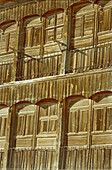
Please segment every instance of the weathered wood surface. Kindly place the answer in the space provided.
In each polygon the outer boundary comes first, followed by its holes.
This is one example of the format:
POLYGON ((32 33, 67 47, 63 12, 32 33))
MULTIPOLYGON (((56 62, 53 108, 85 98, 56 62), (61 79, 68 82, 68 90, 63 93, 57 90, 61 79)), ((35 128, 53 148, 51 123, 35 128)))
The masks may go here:
POLYGON ((5 8, 0 11, 0 48, 0 64, 0 125, 0 166, 6 168, 7 166, 11 168, 56 168, 65 169, 63 168, 86 169, 108 169, 112 169, 112 101, 112 42, 112 1, 98 1, 93 4, 90 2, 69 0, 69 5, 66 0, 58 1, 45 0, 47 1, 28 2, 15 5, 11 7, 5 8), (55 39, 64 43, 59 46, 55 39), (9 60, 12 64, 8 65, 9 60), (23 158, 24 162, 20 159, 23 158))
POLYGON ((3 104, 10 106, 16 103, 23 101, 28 101, 34 104, 43 99, 52 98, 61 101, 70 96, 74 96, 81 95, 85 97, 85 98, 89 98, 93 95, 98 94, 96 93, 101 92, 112 91, 112 85, 111 81, 112 74, 110 69, 106 72, 102 70, 101 73, 96 73, 90 74, 85 73, 86 75, 80 73, 80 78, 76 75, 68 75, 64 76, 56 77, 49 78, 38 80, 34 80, 32 81, 28 80, 22 83, 20 80, 19 84, 17 83, 11 83, 5 85, 1 85, 0 90, 0 103, 3 104))

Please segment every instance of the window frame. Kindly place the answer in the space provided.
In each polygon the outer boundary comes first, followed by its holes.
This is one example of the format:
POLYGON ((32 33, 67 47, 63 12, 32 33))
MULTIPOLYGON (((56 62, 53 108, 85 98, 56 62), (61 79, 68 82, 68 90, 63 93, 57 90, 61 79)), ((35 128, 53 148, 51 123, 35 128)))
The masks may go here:
MULTIPOLYGON (((53 40, 58 39, 56 37, 57 33, 57 29, 60 28, 62 28, 63 30, 64 24, 64 12, 65 11, 61 10, 56 11, 58 10, 55 11, 50 13, 51 14, 46 14, 45 17, 46 18, 45 21, 45 26, 44 30, 45 34, 45 44, 46 44, 53 41, 53 40), (49 16, 53 16, 54 14, 54 25, 52 26, 48 26, 47 21, 48 23, 48 18, 49 16), (57 24, 57 15, 60 13, 62 13, 63 17, 63 23, 61 24, 57 24), (50 40, 48 40, 48 32, 49 30, 53 30, 54 34, 54 39, 50 40)), ((62 37, 63 39, 63 35, 62 33, 62 37)), ((60 37, 59 39, 61 39, 60 37)))

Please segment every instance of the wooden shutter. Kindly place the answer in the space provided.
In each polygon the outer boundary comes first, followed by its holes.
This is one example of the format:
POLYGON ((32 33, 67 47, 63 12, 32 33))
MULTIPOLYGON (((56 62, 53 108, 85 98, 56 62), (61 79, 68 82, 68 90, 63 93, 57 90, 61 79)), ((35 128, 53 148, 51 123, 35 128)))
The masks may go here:
POLYGON ((112 107, 107 107, 106 112, 106 130, 112 130, 112 107))
POLYGON ((56 131, 57 119, 57 104, 52 104, 48 105, 48 104, 46 105, 45 103, 46 107, 45 106, 43 107, 40 106, 40 114, 39 114, 40 116, 39 121, 40 119, 40 124, 39 122, 40 126, 40 132, 51 132, 56 131))
POLYGON ((104 10, 104 31, 109 30, 109 10, 104 10))
POLYGON ((104 109, 102 108, 98 108, 100 109, 97 108, 95 109, 94 110, 94 115, 93 122, 94 120, 93 126, 93 130, 96 131, 102 131, 103 129, 103 123, 104 113, 104 109))
POLYGON ((60 25, 63 24, 64 19, 64 15, 62 11, 62 13, 60 12, 61 13, 57 13, 56 24, 56 25, 60 25))
POLYGON ((74 20, 74 25, 73 29, 74 35, 74 39, 76 37, 80 37, 82 32, 82 23, 83 25, 82 21, 82 17, 78 17, 76 16, 74 20))
POLYGON ((68 128, 69 126, 68 130, 69 128, 68 132, 76 132, 74 133, 81 132, 86 132, 87 131, 88 119, 88 110, 79 110, 75 111, 76 110, 72 111, 69 113, 69 123, 68 128))
POLYGON ((93 13, 86 14, 84 17, 84 35, 89 35, 93 34, 94 26, 94 13, 92 12, 93 13))
POLYGON ((17 131, 15 133, 16 147, 31 147, 32 143, 32 140, 34 128, 34 107, 35 109, 34 105, 23 104, 23 105, 21 104, 17 106, 16 117, 17 127, 17 131))
POLYGON ((63 35, 63 27, 60 27, 56 29, 56 39, 62 39, 63 35))

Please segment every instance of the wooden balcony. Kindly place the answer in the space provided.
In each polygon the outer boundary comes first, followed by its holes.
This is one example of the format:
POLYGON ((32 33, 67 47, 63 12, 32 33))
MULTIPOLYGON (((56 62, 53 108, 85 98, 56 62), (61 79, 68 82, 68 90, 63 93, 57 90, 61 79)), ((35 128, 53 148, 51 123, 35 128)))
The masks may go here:
POLYGON ((12 73, 13 65, 13 61, 12 60, 10 61, 1 62, 0 65, 0 85, 4 83, 11 82, 12 73))
POLYGON ((47 55, 42 58, 40 56, 29 58, 30 57, 25 57, 21 59, 20 58, 19 67, 22 69, 19 69, 19 77, 18 75, 17 80, 25 80, 37 78, 50 76, 59 75, 60 73, 61 66, 62 60, 62 55, 58 55, 54 54, 56 55, 47 55))
POLYGON ((107 68, 112 66, 112 42, 110 43, 100 44, 96 46, 92 47, 85 48, 81 48, 75 49, 70 51, 70 60, 69 64, 70 63, 68 68, 66 69, 66 73, 80 73, 89 71, 97 69, 102 69, 107 68))
MULTIPOLYGON (((99 44, 98 45, 93 47, 83 48, 74 49, 70 51, 70 56, 71 57, 67 56, 68 58, 66 61, 66 70, 65 74, 72 73, 76 74, 85 72, 92 71, 99 69, 99 70, 108 68, 112 67, 112 42, 108 43, 99 44)), ((26 80, 38 78, 51 76, 60 75, 61 71, 62 63, 62 54, 58 54, 54 53, 55 54, 47 54, 42 57, 43 56, 33 56, 29 57, 28 55, 25 55, 18 61, 16 69, 16 81, 26 80)), ((11 61, 6 61, 0 62, 0 84, 6 83, 12 81, 11 77, 13 77, 13 72, 14 68, 13 61, 15 60, 9 60, 11 61)))
MULTIPOLYGON (((73 169, 81 169, 79 170, 88 169, 100 169, 98 170, 112 169, 112 146, 110 145, 106 146, 96 146, 90 147, 88 148, 87 146, 77 147, 67 147, 61 148, 60 159, 60 169, 64 169, 68 170, 73 169)), ((13 149, 9 149, 9 158, 8 167, 14 169, 55 169, 56 167, 56 153, 55 149, 51 148, 35 149, 29 149, 25 148, 21 149, 11 148, 13 149)))
POLYGON ((25 169, 42 169, 40 170, 45 169, 55 169, 56 157, 56 153, 54 149, 29 149, 25 148, 21 149, 14 149, 14 148, 9 150, 9 159, 8 166, 9 168, 7 169, 22 169, 20 170, 25 169))
POLYGON ((1 148, 0 151, 0 169, 2 169, 3 168, 3 164, 4 152, 1 148))

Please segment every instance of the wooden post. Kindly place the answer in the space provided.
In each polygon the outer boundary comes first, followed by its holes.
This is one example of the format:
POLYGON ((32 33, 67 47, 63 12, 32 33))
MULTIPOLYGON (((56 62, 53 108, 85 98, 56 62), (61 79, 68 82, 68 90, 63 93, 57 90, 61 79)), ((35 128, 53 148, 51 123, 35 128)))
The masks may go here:
POLYGON ((9 156, 9 150, 10 140, 11 130, 11 126, 12 112, 12 108, 9 108, 8 119, 7 128, 6 137, 6 141, 4 149, 4 156, 3 169, 6 170, 7 168, 9 158, 8 154, 9 156))
MULTIPOLYGON (((66 62, 67 50, 67 46, 63 46, 62 57, 62 62, 60 72, 60 74, 65 74, 65 66, 66 62)), ((67 28, 68 30, 67 26, 68 22, 68 18, 66 14, 67 13, 65 10, 64 17, 64 25, 63 38, 63 43, 67 45, 67 28)))
POLYGON ((63 168, 64 164, 63 166, 64 158, 64 152, 63 148, 66 144, 66 139, 65 137, 66 133, 65 135, 66 127, 66 102, 64 99, 63 103, 59 103, 59 120, 58 129, 57 144, 56 148, 57 162, 56 169, 63 169, 64 167, 63 168))
POLYGON ((17 53, 18 48, 19 38, 19 23, 17 20, 16 25, 17 29, 16 27, 17 33, 17 38, 16 47, 15 48, 17 49, 13 50, 14 54, 14 60, 12 73, 11 77, 11 81, 15 81, 16 79, 17 65, 18 51, 17 53))
POLYGON ((92 133, 91 135, 92 129, 92 121, 93 115, 92 104, 92 100, 89 100, 89 118, 88 131, 88 144, 87 142, 88 147, 90 147, 92 143, 92 133))
POLYGON ((61 140, 62 126, 62 105, 59 101, 58 103, 58 118, 57 131, 56 147, 56 170, 60 169, 59 168, 60 154, 61 140))
POLYGON ((68 19, 67 23, 68 21, 67 26, 68 24, 67 28, 68 26, 67 31, 67 45, 66 58, 65 71, 65 72, 69 73, 70 71, 70 67, 71 53, 70 48, 71 50, 71 40, 72 28, 71 30, 72 22, 72 8, 70 8, 72 7, 68 8, 68 19))
POLYGON ((35 109, 34 118, 34 126, 33 139, 33 143, 32 148, 35 149, 36 145, 36 143, 37 139, 36 138, 38 128, 37 130, 37 128, 39 124, 37 123, 39 122, 38 118, 39 110, 39 106, 37 105, 35 105, 35 109))

